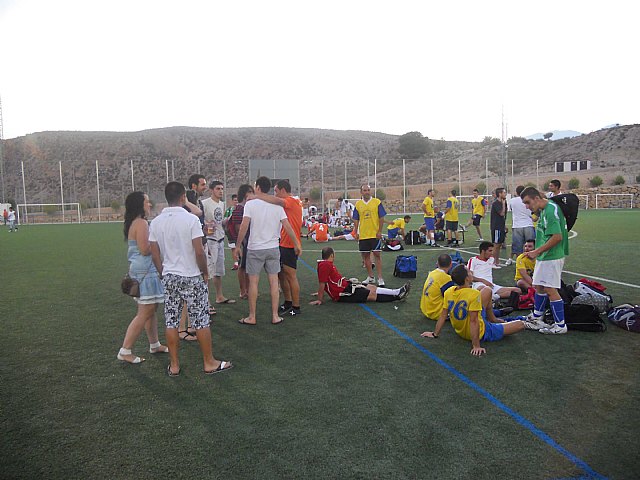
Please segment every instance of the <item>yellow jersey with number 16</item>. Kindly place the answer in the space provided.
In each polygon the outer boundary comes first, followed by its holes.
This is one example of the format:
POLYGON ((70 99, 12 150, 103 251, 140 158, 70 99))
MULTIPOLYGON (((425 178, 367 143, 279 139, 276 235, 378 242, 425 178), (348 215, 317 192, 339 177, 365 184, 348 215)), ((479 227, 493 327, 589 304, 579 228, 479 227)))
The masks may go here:
POLYGON ((451 323, 458 335, 467 340, 471 340, 469 312, 478 311, 479 335, 479 339, 483 338, 485 330, 485 325, 481 315, 482 309, 480 291, 472 288, 463 288, 458 287, 449 289, 445 292, 444 299, 444 306, 448 310, 451 323))

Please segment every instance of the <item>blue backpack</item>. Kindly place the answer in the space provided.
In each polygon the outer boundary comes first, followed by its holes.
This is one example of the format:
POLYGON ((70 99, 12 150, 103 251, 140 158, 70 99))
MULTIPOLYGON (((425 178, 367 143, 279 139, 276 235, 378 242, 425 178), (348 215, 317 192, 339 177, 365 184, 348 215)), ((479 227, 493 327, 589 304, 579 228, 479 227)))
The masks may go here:
POLYGON ((393 275, 400 278, 416 278, 417 272, 417 257, 413 255, 408 256, 402 255, 398 255, 396 259, 393 275))

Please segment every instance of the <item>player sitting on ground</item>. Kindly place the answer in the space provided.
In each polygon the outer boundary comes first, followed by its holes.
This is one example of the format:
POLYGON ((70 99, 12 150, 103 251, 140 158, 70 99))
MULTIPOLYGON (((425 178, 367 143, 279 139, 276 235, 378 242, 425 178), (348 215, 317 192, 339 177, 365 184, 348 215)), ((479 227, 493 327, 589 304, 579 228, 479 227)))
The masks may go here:
POLYGON ((317 222, 319 223, 315 223, 309 227, 309 232, 306 238, 310 235, 313 240, 318 243, 323 243, 332 239, 328 232, 330 227, 326 224, 317 222))
POLYGON ((389 302, 399 300, 403 300, 408 294, 411 288, 411 284, 407 283, 398 289, 393 289, 382 287, 378 287, 372 284, 364 285, 358 282, 357 279, 348 279, 342 276, 334 265, 335 253, 331 247, 325 247, 322 251, 322 260, 318 262, 317 270, 319 285, 317 295, 317 300, 310 302, 311 305, 321 305, 323 302, 323 296, 325 291, 334 302, 354 303, 377 302, 389 302))
POLYGON ((451 257, 447 254, 441 254, 437 260, 437 268, 430 272, 423 287, 420 303, 420 309, 425 316, 433 320, 437 320, 443 308, 444 295, 446 291, 454 285, 449 274, 452 266, 452 262, 451 257))
POLYGON ((411 216, 406 215, 402 218, 398 218, 394 220, 389 222, 384 221, 390 225, 387 228, 387 236, 389 240, 394 239, 399 236, 401 240, 404 239, 405 233, 405 227, 411 220, 411 216))
POLYGON ((531 239, 526 239, 524 246, 524 252, 517 257, 516 262, 516 269, 515 278, 516 284, 524 293, 533 286, 532 276, 535 268, 536 260, 530 258, 525 254, 535 249, 535 240, 531 239))
POLYGON ((493 270, 494 264, 493 249, 494 247, 492 243, 486 241, 479 244, 479 255, 475 257, 470 258, 467 265, 468 269, 472 273, 474 282, 472 288, 482 290, 485 286, 492 290, 492 294, 499 298, 509 298, 514 291, 520 294, 520 289, 516 287, 503 287, 493 283, 493 270))
POLYGON ((463 338, 472 342, 471 354, 478 357, 487 351, 480 346, 480 342, 501 340, 504 335, 509 335, 524 330, 524 322, 518 320, 510 322, 505 322, 495 317, 491 308, 491 296, 489 288, 479 291, 472 288, 473 276, 464 265, 458 265, 451 271, 451 278, 457 286, 446 291, 444 297, 444 307, 439 317, 434 331, 422 332, 421 337, 438 338, 448 314, 452 325, 458 335, 463 338))

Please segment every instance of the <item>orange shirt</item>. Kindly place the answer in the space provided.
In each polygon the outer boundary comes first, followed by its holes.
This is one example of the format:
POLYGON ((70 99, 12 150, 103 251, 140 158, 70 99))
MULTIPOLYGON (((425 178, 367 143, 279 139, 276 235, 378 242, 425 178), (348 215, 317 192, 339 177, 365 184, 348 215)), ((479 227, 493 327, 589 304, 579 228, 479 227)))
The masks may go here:
POLYGON ((323 223, 316 223, 311 226, 309 231, 310 235, 315 233, 315 242, 324 242, 328 241, 328 226, 323 223))
MULTIPOLYGON (((284 199, 285 203, 284 209, 288 220, 294 232, 300 241, 301 228, 302 226, 302 204, 300 200, 291 196, 284 199)), ((294 248, 294 243, 282 227, 280 237, 280 246, 287 248, 294 248)))

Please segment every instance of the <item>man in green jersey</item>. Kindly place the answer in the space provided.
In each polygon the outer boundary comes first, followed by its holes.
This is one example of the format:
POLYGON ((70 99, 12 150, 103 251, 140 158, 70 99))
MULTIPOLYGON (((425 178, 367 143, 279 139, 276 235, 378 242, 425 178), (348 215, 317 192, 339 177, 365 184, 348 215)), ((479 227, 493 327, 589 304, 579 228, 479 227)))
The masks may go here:
POLYGON ((567 332, 564 316, 564 304, 557 290, 561 287, 561 275, 565 258, 569 253, 568 233, 563 212, 557 204, 541 195, 539 191, 532 187, 526 187, 521 194, 522 201, 528 209, 539 216, 536 233, 535 249, 525 254, 530 258, 537 260, 532 281, 533 285, 536 290, 534 301, 534 309, 525 322, 526 328, 538 331, 545 334, 563 334, 567 332), (551 308, 554 320, 554 325, 547 325, 543 320, 548 301, 551 308))

